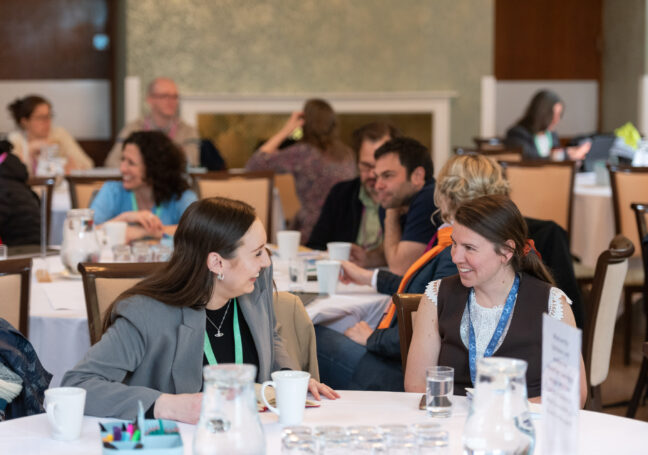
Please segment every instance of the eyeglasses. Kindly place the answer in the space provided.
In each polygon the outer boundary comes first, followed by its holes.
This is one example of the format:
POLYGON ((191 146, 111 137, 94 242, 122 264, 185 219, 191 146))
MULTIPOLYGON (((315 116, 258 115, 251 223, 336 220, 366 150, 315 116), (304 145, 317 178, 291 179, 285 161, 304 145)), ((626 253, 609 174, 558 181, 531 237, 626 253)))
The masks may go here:
POLYGON ((53 113, 48 113, 50 114, 40 115, 33 115, 29 118, 30 120, 43 121, 48 121, 53 119, 54 115, 53 113))
POLYGON ((151 94, 150 96, 153 98, 157 99, 168 100, 174 100, 174 101, 179 99, 179 95, 177 94, 151 94))

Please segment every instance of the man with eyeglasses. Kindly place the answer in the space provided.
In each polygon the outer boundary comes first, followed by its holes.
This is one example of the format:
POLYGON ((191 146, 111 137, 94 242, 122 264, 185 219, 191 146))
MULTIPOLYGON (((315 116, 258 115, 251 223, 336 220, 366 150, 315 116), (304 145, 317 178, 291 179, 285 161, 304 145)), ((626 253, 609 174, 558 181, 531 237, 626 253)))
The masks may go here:
POLYGON ((376 179, 374 171, 375 162, 374 151, 389 140, 400 136, 400 132, 392 125, 384 122, 372 122, 353 131, 353 147, 357 154, 359 176, 352 180, 340 182, 333 187, 328 195, 319 218, 306 245, 312 249, 326 250, 328 242, 339 241, 352 242, 351 261, 363 267, 374 267, 386 264, 382 247, 383 231, 380 224, 378 195, 375 187, 376 179))
POLYGON ((149 114, 126 125, 119 134, 117 140, 105 161, 104 165, 108 167, 119 167, 123 142, 132 132, 156 130, 162 131, 184 151, 190 166, 200 166, 200 156, 199 152, 200 142, 197 130, 177 117, 179 96, 177 87, 174 81, 168 78, 158 77, 149 84, 146 101, 150 109, 149 114))

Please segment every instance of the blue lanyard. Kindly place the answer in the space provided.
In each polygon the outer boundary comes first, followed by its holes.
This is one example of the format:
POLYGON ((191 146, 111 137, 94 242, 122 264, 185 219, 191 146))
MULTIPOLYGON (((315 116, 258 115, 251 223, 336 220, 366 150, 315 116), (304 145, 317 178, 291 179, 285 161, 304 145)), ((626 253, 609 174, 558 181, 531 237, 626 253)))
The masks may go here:
MULTIPOLYGON (((131 199, 131 203, 133 212, 134 211, 139 211, 138 206, 134 193, 130 192, 131 199)), ((153 213, 159 218, 161 217, 161 206, 157 205, 159 206, 154 207, 153 213)))
MULTIPOLYGON (((233 304, 233 319, 234 338, 235 356, 235 364, 243 364, 243 357, 242 340, 238 317, 237 304, 237 300, 235 297, 233 304)), ((207 332, 205 330, 204 341, 204 353, 207 359, 209 365, 216 365, 217 363, 207 332)))
MULTIPOLYGON (((490 341, 484 353, 484 357, 488 357, 492 356, 506 327, 509 320, 516 300, 519 287, 520 277, 516 274, 513 284, 507 297, 506 302, 498 323, 490 341)), ((472 322, 470 310, 470 302, 474 294, 474 289, 471 288, 467 304, 469 324, 469 363, 471 379, 474 386, 476 377, 476 345, 474 328, 472 322)))

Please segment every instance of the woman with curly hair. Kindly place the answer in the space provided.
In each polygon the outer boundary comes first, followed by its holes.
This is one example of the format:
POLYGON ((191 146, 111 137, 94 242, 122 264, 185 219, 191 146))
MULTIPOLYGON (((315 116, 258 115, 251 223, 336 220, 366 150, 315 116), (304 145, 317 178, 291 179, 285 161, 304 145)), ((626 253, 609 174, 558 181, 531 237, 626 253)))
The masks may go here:
POLYGON ((191 190, 183 172, 186 167, 186 158, 174 143, 163 133, 156 131, 141 131, 133 133, 124 141, 120 166, 122 181, 110 181, 105 183, 92 202, 91 207, 94 211, 95 223, 100 224, 110 221, 124 221, 128 223, 127 241, 145 237, 161 238, 163 234, 173 235, 182 214, 191 203, 197 200, 196 194, 191 190))
POLYGON ((319 99, 309 99, 304 106, 303 112, 293 112, 287 122, 278 132, 262 145, 256 153, 251 157, 246 166, 247 170, 271 170, 277 173, 292 173, 295 179, 296 188, 301 207, 289 228, 301 230, 301 242, 305 244, 309 239, 311 232, 317 221, 329 191, 338 182, 356 177, 355 157, 352 150, 339 140, 338 123, 334 110, 326 101, 319 99), (280 147, 298 127, 303 129, 303 136, 298 142, 285 148, 280 147))

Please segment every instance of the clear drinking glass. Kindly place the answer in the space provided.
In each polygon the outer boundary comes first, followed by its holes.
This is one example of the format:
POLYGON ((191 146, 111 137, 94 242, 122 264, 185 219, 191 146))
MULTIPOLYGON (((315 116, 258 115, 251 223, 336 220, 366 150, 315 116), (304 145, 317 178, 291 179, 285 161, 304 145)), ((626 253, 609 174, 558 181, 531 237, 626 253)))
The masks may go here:
POLYGON ((307 281, 307 269, 306 262, 299 258, 294 258, 289 260, 289 268, 290 290, 293 291, 304 291, 305 285, 307 281))
POLYGON ((454 368, 445 366, 434 366, 426 369, 426 411, 428 416, 435 417, 450 417, 452 413, 452 403, 451 398, 453 394, 454 384, 454 368))
POLYGON ((131 249, 129 245, 116 245, 112 247, 113 257, 113 262, 121 262, 126 263, 131 262, 131 249))
POLYGON ((153 249, 153 261, 158 262, 168 262, 170 259, 173 252, 173 247, 163 244, 153 245, 152 251, 153 249))
POLYGON ((132 258, 133 262, 152 262, 152 251, 149 245, 144 243, 141 243, 133 245, 132 250, 132 258))
POLYGON ((476 454, 529 455, 533 453, 535 442, 535 433, 528 410, 526 379, 527 362, 521 360, 498 357, 489 357, 478 360, 477 373, 474 395, 464 429, 463 440, 464 454, 476 454))
POLYGON ((417 453, 418 445, 416 434, 409 430, 402 432, 394 432, 390 434, 387 444, 388 452, 391 455, 409 455, 415 453, 417 453))
POLYGON ((290 433, 284 435, 282 438, 282 448, 281 453, 284 455, 294 455, 303 454, 316 455, 318 452, 318 447, 317 440, 313 435, 304 433, 290 433))
POLYGON ((0 245, 0 260, 6 260, 8 256, 8 250, 6 245, 0 245))
POLYGON ((419 451, 419 455, 430 454, 443 454, 448 453, 448 445, 449 435, 447 431, 442 429, 440 425, 436 423, 424 423, 412 425, 412 429, 417 437, 419 451))
POLYGON ((348 429, 349 434, 352 439, 353 455, 372 455, 387 454, 387 447, 384 435, 375 427, 355 426, 348 429))

